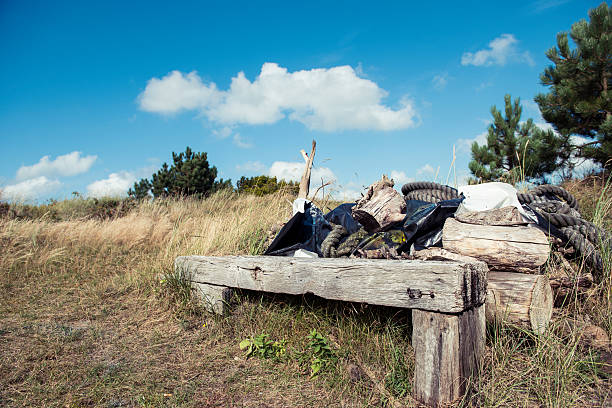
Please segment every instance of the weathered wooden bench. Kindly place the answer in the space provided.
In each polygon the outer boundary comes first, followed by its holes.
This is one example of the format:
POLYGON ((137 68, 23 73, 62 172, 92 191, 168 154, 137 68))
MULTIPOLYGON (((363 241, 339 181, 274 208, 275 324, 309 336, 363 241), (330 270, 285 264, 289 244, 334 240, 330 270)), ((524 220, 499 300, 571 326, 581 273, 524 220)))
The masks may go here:
POLYGON ((314 259, 260 256, 230 256, 220 257, 198 256, 181 256, 175 260, 175 269, 188 279, 214 312, 223 313, 233 288, 297 295, 310 293, 322 298, 412 309, 413 328, 412 343, 415 353, 414 397, 420 402, 432 406, 451 403, 463 397, 472 374, 476 371, 484 348, 485 332, 484 304, 487 291, 487 266, 483 263, 404 260, 335 259, 325 258, 314 259))

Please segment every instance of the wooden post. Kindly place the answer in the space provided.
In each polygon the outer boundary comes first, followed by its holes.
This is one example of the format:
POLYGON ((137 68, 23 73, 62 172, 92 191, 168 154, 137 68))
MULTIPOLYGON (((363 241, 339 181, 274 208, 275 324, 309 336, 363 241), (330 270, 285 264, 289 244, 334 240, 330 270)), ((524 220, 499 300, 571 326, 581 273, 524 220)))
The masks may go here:
POLYGON ((210 312, 222 315, 228 313, 228 304, 233 294, 233 289, 224 286, 220 286, 196 282, 191 281, 192 289, 196 290, 196 294, 204 303, 204 307, 210 312))
POLYGON ((458 314, 449 314, 432 312, 412 309, 413 326, 412 343, 415 353, 414 396, 418 401, 429 406, 438 406, 454 403, 465 395, 471 376, 477 372, 485 345, 485 317, 484 306, 479 306, 458 314))

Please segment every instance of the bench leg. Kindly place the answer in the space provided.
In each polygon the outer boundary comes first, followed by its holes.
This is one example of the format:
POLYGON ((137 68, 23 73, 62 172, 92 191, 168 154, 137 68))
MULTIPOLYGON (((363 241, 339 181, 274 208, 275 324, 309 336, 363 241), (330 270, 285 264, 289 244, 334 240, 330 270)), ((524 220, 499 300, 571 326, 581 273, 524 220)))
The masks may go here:
POLYGON ((227 287, 195 282, 192 281, 191 284, 197 295, 204 303, 206 309, 211 312, 222 315, 227 313, 228 309, 228 303, 233 293, 233 289, 227 287))
POLYGON ((438 406, 453 403, 464 396, 470 376, 477 370, 485 345, 485 314, 483 305, 459 314, 448 314, 412 309, 413 324, 412 343, 415 353, 414 398, 429 406, 438 406))

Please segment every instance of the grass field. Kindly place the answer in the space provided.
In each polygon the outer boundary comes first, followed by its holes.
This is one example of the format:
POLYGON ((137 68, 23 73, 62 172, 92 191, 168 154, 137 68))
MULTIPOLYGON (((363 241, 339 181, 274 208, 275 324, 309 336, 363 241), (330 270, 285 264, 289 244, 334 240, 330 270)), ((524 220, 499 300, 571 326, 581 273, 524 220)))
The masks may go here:
MULTIPOLYGON (((262 197, 247 196, 220 192, 205 200, 159 200, 108 210, 116 207, 78 199, 35 208, 6 209, 0 220, 0 406, 200 407, 371 406, 417 406, 410 396, 414 356, 410 343, 410 313, 404 310, 326 301, 314 297, 268 296, 243 291, 232 304, 229 316, 221 317, 208 314, 171 270, 175 256, 191 254, 214 255, 262 253, 270 226, 289 218, 292 198, 281 194, 262 197), (261 340, 268 336, 260 354, 271 358, 246 358, 239 345, 244 339, 261 340), (312 377, 314 365, 322 370, 312 377)), ((509 326, 489 326, 486 357, 470 400, 459 402, 464 406, 552 406, 609 406, 612 402, 612 382, 602 365, 602 352, 582 345, 580 331, 563 329, 579 314, 612 334, 610 265, 608 261, 604 279, 584 300, 564 307, 548 333, 539 337, 509 326)), ((570 186, 584 206, 587 216, 610 228, 611 210, 599 201, 589 202, 602 185, 585 182, 570 186)), ((549 270, 557 266, 552 259, 549 270)))

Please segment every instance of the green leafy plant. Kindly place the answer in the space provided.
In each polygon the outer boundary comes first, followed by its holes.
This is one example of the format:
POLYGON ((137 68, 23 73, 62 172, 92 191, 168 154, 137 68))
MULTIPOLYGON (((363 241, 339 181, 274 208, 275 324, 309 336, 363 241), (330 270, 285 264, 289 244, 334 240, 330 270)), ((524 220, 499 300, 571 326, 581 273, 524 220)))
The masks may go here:
POLYGON ((334 352, 329 345, 327 339, 319 333, 313 328, 309 335, 307 336, 309 340, 308 347, 310 359, 310 377, 312 378, 316 376, 325 369, 333 365, 338 360, 334 352))
POLYGON ((286 353, 286 340, 274 341, 268 339, 269 335, 265 333, 262 333, 258 335, 241 341, 239 345, 241 350, 245 351, 247 358, 254 356, 264 359, 271 359, 280 360, 286 353))

